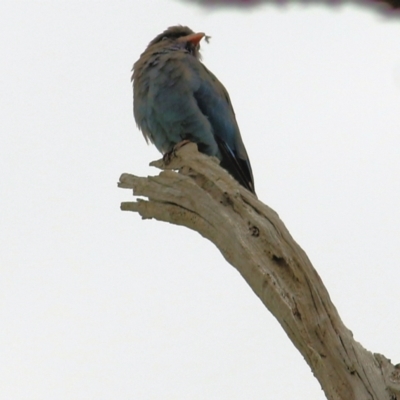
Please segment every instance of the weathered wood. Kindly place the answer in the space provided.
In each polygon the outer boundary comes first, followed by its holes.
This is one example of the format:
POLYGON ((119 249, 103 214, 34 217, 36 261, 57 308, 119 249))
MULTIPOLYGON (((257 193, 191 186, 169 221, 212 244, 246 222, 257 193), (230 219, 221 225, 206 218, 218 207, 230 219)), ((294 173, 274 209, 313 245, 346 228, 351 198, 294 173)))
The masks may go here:
POLYGON ((400 400, 400 368, 395 367, 383 356, 369 352, 353 339, 351 331, 344 325, 319 276, 305 253, 293 239, 276 212, 261 202, 256 197, 241 186, 211 158, 199 153, 195 144, 189 144, 179 149, 167 166, 162 159, 151 164, 163 170, 158 176, 140 177, 124 173, 120 179, 119 187, 133 189, 134 195, 148 198, 120 204, 122 210, 138 212, 143 218, 151 218, 187 227, 196 231, 216 245, 227 261, 237 269, 271 313, 275 316, 290 339, 301 353, 319 381, 328 399, 335 400, 400 400))

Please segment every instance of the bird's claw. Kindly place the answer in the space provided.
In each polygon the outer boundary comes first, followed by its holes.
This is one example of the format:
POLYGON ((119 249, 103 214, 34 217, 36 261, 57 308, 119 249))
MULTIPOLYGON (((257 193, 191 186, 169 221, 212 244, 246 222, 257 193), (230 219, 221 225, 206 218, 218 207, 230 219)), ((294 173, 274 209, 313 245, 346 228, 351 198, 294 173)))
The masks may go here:
POLYGON ((175 145, 174 146, 172 149, 163 155, 163 160, 165 165, 168 165, 176 155, 176 152, 181 148, 187 144, 191 143, 191 141, 186 139, 185 139, 175 145))

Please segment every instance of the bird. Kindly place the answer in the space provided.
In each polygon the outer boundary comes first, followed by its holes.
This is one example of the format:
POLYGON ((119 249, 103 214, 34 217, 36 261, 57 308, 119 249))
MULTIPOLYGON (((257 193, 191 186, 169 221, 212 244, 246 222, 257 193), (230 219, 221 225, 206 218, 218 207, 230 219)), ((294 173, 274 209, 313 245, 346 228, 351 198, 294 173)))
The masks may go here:
POLYGON ((202 32, 196 33, 187 26, 178 25, 170 27, 153 39, 132 67, 133 100, 134 118, 146 141, 153 143, 164 156, 170 154, 178 144, 189 141, 196 143, 200 152, 218 158, 221 166, 225 169, 244 187, 255 194, 253 174, 248 155, 242 139, 228 91, 212 72, 208 70, 201 61, 200 42, 204 37, 207 42, 209 38, 202 32))

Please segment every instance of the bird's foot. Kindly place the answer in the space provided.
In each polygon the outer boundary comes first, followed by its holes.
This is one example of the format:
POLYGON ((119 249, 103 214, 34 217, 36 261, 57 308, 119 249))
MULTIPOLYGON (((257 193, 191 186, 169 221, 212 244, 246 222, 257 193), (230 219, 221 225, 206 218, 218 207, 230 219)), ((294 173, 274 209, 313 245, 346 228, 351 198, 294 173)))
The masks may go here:
POLYGON ((187 144, 191 143, 193 143, 189 140, 186 139, 178 143, 168 152, 163 155, 163 160, 165 165, 168 165, 176 155, 176 151, 178 150, 187 144))

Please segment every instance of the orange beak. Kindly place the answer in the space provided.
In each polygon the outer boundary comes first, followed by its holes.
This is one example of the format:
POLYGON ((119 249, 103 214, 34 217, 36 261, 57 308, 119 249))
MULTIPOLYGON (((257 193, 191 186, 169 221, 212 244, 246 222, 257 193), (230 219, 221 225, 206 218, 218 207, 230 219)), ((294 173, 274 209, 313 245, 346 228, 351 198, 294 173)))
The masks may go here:
POLYGON ((205 33, 201 32, 197 33, 196 33, 185 36, 178 39, 178 40, 186 42, 190 42, 194 45, 197 46, 201 40, 205 35, 205 33))

